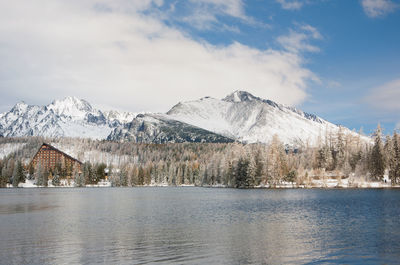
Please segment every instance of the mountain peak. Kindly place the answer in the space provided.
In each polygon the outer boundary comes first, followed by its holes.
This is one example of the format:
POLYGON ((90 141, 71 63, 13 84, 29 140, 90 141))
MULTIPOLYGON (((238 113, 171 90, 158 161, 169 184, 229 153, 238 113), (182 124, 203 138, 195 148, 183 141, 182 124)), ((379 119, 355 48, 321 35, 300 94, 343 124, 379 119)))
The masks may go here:
POLYGON ((239 102, 252 101, 258 99, 258 98, 254 96, 250 93, 246 91, 237 90, 227 96, 223 99, 224 101, 233 102, 239 102))
POLYGON ((79 106, 82 105, 91 105, 88 102, 82 99, 80 99, 74 96, 68 96, 62 99, 54 100, 52 104, 66 104, 79 106))
POLYGON ((48 108, 53 110, 53 111, 59 115, 63 114, 67 116, 81 116, 88 112, 92 112, 94 110, 90 104, 86 101, 73 96, 68 96, 61 100, 54 100, 49 106, 48 104, 48 108))
POLYGON ((11 110, 11 112, 22 112, 26 111, 26 110, 28 106, 24 101, 20 101, 22 102, 18 102, 11 110))

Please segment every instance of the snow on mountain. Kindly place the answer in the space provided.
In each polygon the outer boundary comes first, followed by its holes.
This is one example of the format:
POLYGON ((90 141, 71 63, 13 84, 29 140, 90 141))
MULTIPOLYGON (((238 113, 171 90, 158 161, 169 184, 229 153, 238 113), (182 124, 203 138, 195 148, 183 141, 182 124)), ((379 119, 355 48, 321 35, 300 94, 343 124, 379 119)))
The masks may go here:
POLYGON ((5 137, 30 136, 63 137, 79 137, 97 139, 105 139, 111 132, 115 128, 125 123, 136 114, 115 111, 103 112, 92 107, 87 101, 73 97, 67 97, 61 100, 56 100, 46 106, 42 106, 28 105, 23 102, 17 103, 11 110, 0 115, 0 134, 5 137))
POLYGON ((118 121, 122 123, 126 123, 130 122, 135 118, 138 113, 127 112, 123 112, 112 110, 108 110, 110 111, 103 111, 104 116, 109 120, 114 120, 118 121))
MULTIPOLYGON (((323 138, 330 133, 336 133, 340 127, 329 122, 315 115, 306 113, 300 110, 257 97, 245 91, 236 91, 222 99, 206 97, 193 101, 179 103, 165 114, 137 114, 128 112, 110 111, 101 111, 91 106, 87 101, 73 97, 68 97, 61 100, 56 100, 46 106, 27 105, 23 102, 18 103, 8 112, 0 114, 0 136, 8 137, 27 136, 64 137, 77 137, 97 139, 122 140, 145 143, 186 142, 230 142, 234 140, 250 143, 260 142, 267 143, 271 140, 274 134, 278 135, 282 142, 289 145, 296 146, 307 143, 314 145, 319 137, 323 138)), ((344 127, 342 132, 358 135, 344 127)), ((364 136, 365 141, 370 139, 364 136)))
POLYGON ((60 116, 69 117, 77 119, 81 119, 83 120, 88 113, 95 114, 97 114, 97 110, 94 110, 90 104, 86 101, 84 100, 69 96, 71 97, 67 97, 62 100, 56 100, 47 106, 47 110, 51 110, 56 114, 60 116))
MULTIPOLYGON (((277 134, 282 142, 289 145, 296 145, 308 143, 315 144, 319 136, 324 137, 327 132, 336 133, 340 127, 312 114, 306 113, 295 108, 288 107, 269 100, 262 99, 244 91, 236 91, 221 100, 208 97, 199 100, 179 103, 166 113, 170 118, 196 126, 237 140, 250 143, 259 142, 266 143, 270 141, 275 133, 277 134)), ((352 133, 350 130, 344 128, 345 132, 352 133)))

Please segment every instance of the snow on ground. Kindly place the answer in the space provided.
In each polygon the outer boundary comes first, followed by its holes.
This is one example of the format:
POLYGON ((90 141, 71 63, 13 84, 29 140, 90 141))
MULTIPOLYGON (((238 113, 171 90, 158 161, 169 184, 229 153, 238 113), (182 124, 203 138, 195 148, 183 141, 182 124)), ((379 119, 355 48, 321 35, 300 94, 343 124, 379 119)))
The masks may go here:
POLYGON ((34 184, 34 180, 31 180, 27 179, 26 178, 25 183, 19 183, 18 187, 23 188, 33 188, 38 187, 36 186, 38 185, 34 184))
MULTIPOLYGON (((348 179, 343 179, 339 181, 336 179, 327 179, 323 180, 312 180, 310 184, 302 184, 298 185, 294 182, 295 183, 287 182, 283 182, 279 184, 272 186, 268 184, 262 184, 253 188, 274 188, 281 189, 304 188, 324 188, 328 189, 335 188, 400 188, 400 185, 393 186, 389 183, 379 182, 355 182, 350 183, 348 179)), ((20 188, 36 188, 39 186, 35 185, 35 180, 30 180, 26 179, 25 183, 21 183, 17 186, 20 188)), ((100 187, 112 187, 112 182, 102 180, 97 184, 89 184, 84 187, 100 187)), ((73 180, 68 181, 64 179, 62 179, 59 188, 74 188, 75 184, 73 180)), ((152 183, 149 185, 144 185, 150 187, 165 187, 169 186, 168 183, 152 183)), ((215 185, 207 185, 202 187, 217 188, 228 188, 220 183, 215 185)), ((196 185, 189 185, 183 184, 178 187, 193 187, 196 185)), ((52 185, 51 180, 49 180, 48 185, 49 188, 57 187, 52 185)), ((12 184, 8 184, 7 187, 12 188, 12 184)))
POLYGON ((354 180, 350 178, 345 178, 347 179, 325 179, 315 180, 313 179, 310 186, 312 187, 323 188, 388 188, 393 187, 390 183, 380 182, 373 182, 361 180, 354 180))
POLYGON ((328 178, 324 179, 311 179, 308 183, 304 184, 299 184, 288 182, 283 182, 274 186, 270 186, 269 184, 260 185, 254 188, 257 188, 302 188, 352 188, 400 188, 399 184, 398 186, 393 186, 389 183, 381 182, 377 182, 359 181, 361 180, 355 181, 349 178, 343 179, 335 179, 328 178))
POLYGON ((27 143, 7 143, 3 144, 0 144, 0 159, 1 159, 16 151, 17 151, 23 147, 27 143))
POLYGON ((102 181, 104 180, 100 181, 99 180, 98 184, 91 184, 85 186, 87 187, 110 187, 112 186, 111 182, 107 181, 102 181))
MULTIPOLYGON (((51 188, 58 187, 71 188, 75 187, 75 182, 72 180, 69 181, 65 179, 61 179, 63 180, 60 180, 60 185, 58 186, 53 186, 51 180, 48 181, 48 185, 47 187, 51 188)), ((26 178, 25 183, 19 183, 18 187, 21 188, 33 188, 44 187, 42 186, 38 186, 35 184, 35 180, 31 180, 27 179, 26 178)), ((86 185, 86 187, 111 187, 111 182, 105 181, 99 181, 98 184, 90 185, 86 185)), ((8 187, 13 187, 11 186, 10 186, 8 187)))

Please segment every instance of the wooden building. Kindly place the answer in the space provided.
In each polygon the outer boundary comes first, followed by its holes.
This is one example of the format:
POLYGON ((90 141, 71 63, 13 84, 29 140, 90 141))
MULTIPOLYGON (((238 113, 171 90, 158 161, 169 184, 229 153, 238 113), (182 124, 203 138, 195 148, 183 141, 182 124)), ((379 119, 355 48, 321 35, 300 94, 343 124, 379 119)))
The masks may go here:
POLYGON ((48 144, 43 143, 33 158, 30 163, 30 167, 34 167, 35 171, 39 163, 44 168, 50 171, 54 172, 57 165, 66 169, 67 169, 71 174, 73 170, 78 170, 80 173, 82 163, 76 159, 63 152, 56 148, 48 144))

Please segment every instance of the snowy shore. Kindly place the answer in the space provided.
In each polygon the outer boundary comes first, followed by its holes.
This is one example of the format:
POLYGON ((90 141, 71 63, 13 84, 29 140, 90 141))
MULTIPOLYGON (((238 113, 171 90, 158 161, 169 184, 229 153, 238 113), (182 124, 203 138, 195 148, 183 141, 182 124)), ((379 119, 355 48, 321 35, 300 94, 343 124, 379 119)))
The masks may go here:
MULTIPOLYGON (((275 185, 260 185, 250 188, 259 189, 284 189, 307 188, 335 189, 336 188, 349 188, 354 189, 361 188, 359 189, 368 188, 400 188, 400 185, 391 185, 390 183, 380 182, 358 181, 352 181, 348 178, 338 180, 336 179, 312 180, 307 184, 299 184, 287 182, 283 182, 275 185)), ((67 182, 66 180, 62 180, 59 186, 55 186, 49 181, 47 188, 72 188, 76 187, 74 181, 67 182)), ((26 179, 25 183, 21 183, 17 186, 20 188, 40 188, 45 186, 37 186, 34 182, 34 180, 30 180, 26 179)), ((90 184, 83 186, 90 188, 112 187, 112 183, 108 181, 101 181, 97 184, 90 184)), ((153 183, 149 185, 137 186, 135 187, 169 187, 168 183, 153 183)), ((214 188, 228 188, 230 187, 220 184, 214 185, 207 185, 199 186, 197 187, 214 188)), ((192 185, 183 184, 178 187, 194 187, 197 185, 192 185)), ((10 184, 6 187, 11 188, 13 187, 10 184)))
MULTIPOLYGON (((75 183, 73 180, 68 182, 67 180, 62 180, 61 179, 60 184, 61 185, 55 186, 50 182, 52 181, 48 181, 48 188, 72 188, 76 187, 75 183)), ((27 179, 26 181, 25 179, 25 183, 19 183, 18 188, 42 188, 45 186, 39 186, 35 184, 35 180, 31 180, 27 179)), ((90 184, 84 186, 86 187, 112 187, 111 182, 105 181, 101 181, 97 183, 99 184, 90 184)), ((13 187, 9 183, 8 187, 11 188, 13 187)))

